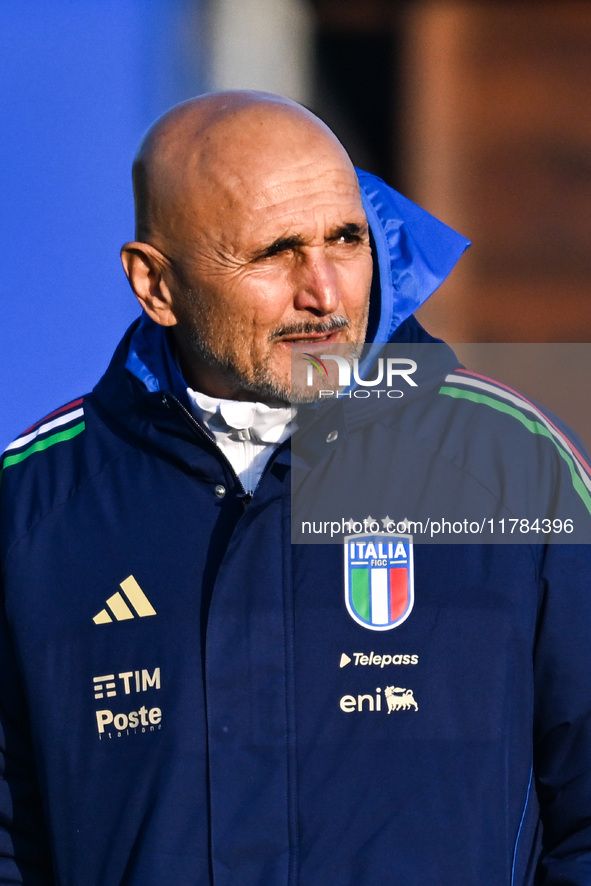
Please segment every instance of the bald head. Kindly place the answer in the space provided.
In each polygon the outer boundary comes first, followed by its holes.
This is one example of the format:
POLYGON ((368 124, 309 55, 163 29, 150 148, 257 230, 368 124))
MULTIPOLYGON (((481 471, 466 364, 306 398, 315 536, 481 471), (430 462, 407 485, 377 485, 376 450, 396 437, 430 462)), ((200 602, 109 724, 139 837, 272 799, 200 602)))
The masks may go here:
POLYGON ((291 352, 364 341, 372 267, 368 228, 355 171, 342 145, 324 124, 301 106, 277 96, 251 92, 231 92, 203 96, 177 106, 155 123, 140 147, 133 169, 137 219, 137 241, 123 245, 122 260, 129 281, 144 310, 158 324, 170 327, 185 377, 193 387, 213 396, 283 402, 291 399, 291 352))
POLYGON ((133 168, 133 178, 136 213, 136 238, 167 251, 184 241, 184 230, 188 225, 193 229, 201 210, 210 199, 221 203, 231 212, 236 190, 265 164, 290 164, 290 158, 300 163, 308 158, 311 170, 315 161, 323 161, 330 153, 354 175, 352 165, 342 145, 324 123, 300 105, 283 97, 255 91, 233 91, 203 95, 178 105, 161 117, 147 133, 137 153, 133 168))

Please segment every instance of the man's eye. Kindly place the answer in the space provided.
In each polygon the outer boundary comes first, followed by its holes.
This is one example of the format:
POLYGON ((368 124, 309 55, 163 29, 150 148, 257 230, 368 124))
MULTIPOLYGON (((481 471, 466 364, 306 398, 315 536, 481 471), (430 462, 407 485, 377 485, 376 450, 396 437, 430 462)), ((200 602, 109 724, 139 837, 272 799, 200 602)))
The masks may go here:
POLYGON ((271 247, 265 251, 263 257, 272 257, 288 251, 289 247, 283 244, 276 244, 271 247))
POLYGON ((287 253, 294 249, 298 244, 292 240, 279 240, 266 248, 257 256, 257 260, 263 260, 287 253))
POLYGON ((344 225, 340 230, 336 231, 332 241, 340 245, 357 245, 362 243, 366 238, 367 231, 357 224, 344 225))
POLYGON ((362 239, 360 235, 356 233, 346 232, 335 238, 334 242, 340 245, 356 245, 360 243, 362 239))

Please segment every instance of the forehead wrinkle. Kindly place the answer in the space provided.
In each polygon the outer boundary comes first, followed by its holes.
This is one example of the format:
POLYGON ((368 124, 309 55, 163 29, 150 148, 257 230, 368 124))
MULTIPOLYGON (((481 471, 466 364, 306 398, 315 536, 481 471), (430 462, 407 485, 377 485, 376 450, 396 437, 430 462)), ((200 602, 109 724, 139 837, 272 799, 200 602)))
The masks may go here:
POLYGON ((281 219, 293 215, 297 217, 319 215, 328 218, 336 215, 344 217, 350 214, 365 218, 357 179, 332 169, 321 171, 315 168, 314 164, 308 164, 309 174, 297 176, 287 180, 282 170, 273 175, 273 180, 264 182, 261 188, 251 193, 248 210, 251 215, 268 213, 271 218, 281 219))
POLYGON ((348 222, 364 224, 366 219, 361 201, 356 199, 355 193, 343 200, 335 200, 334 190, 327 190, 321 193, 303 194, 305 198, 303 203, 289 195, 281 200, 260 200, 258 205, 252 207, 250 217, 253 229, 269 227, 275 229, 283 227, 286 233, 297 234, 301 228, 309 225, 336 228, 348 222))
POLYGON ((356 184, 332 180, 325 183, 319 180, 328 177, 321 174, 307 178, 288 182, 280 180, 263 188, 260 192, 252 197, 251 209, 256 211, 304 200, 311 208, 325 212, 329 210, 337 210, 342 202, 351 200, 351 209, 356 204, 361 208, 362 204, 356 184))
MULTIPOLYGON (((211 187, 202 195, 204 211, 200 230, 196 232, 196 240, 219 248, 227 255, 254 251, 279 239, 303 234, 303 239, 324 238, 323 228, 334 228, 347 222, 365 223, 365 217, 356 180, 327 171, 322 182, 316 174, 305 177, 300 174, 295 180, 285 182, 280 171, 274 174, 272 183, 262 182, 259 189, 253 181, 241 175, 231 175, 230 179, 221 178, 217 175, 210 180, 211 187)), ((307 167, 313 169, 313 163, 307 167)))

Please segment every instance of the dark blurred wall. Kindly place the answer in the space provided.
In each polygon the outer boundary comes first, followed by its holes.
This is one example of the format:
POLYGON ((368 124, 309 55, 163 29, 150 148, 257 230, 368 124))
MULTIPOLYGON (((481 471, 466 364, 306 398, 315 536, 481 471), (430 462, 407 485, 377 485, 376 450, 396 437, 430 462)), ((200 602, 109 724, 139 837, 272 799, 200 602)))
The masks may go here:
POLYGON ((474 243, 444 298, 435 299, 423 315, 450 339, 485 341, 591 341, 591 117, 587 109, 591 87, 591 4, 577 0, 555 3, 518 0, 514 2, 425 2, 412 4, 407 13, 407 104, 405 142, 408 187, 411 195, 470 237, 474 243))
MULTIPOLYGON (((429 330, 451 342, 591 342, 591 116, 587 108, 591 91, 591 4, 585 0, 511 0, 366 0, 314 0, 317 32, 317 106, 356 159, 474 242, 450 278, 418 314, 429 330)), ((591 369, 590 346, 567 351, 460 349, 472 367, 502 377, 548 405, 577 427, 591 446, 591 400, 585 395, 591 369)))
POLYGON ((434 300, 430 320, 449 338, 471 340, 581 341, 591 339, 591 305, 588 295, 591 279, 591 122, 587 107, 591 88, 591 4, 582 0, 515 0, 511 3, 487 0, 417 0, 399 3, 392 0, 313 0, 316 13, 316 108, 342 139, 354 157, 472 239, 474 245, 444 297, 434 300))

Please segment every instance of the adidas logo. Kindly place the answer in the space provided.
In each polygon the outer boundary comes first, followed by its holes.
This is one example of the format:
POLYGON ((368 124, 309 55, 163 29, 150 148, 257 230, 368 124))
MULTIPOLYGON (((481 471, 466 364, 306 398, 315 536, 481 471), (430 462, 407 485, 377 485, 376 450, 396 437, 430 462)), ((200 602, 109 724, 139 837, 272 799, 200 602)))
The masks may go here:
POLYGON ((113 616, 116 621, 121 621, 136 618, 136 613, 139 618, 155 615, 156 611, 132 574, 119 584, 128 602, 121 593, 117 592, 105 601, 111 613, 105 608, 93 617, 93 623, 102 624, 113 622, 113 616))

